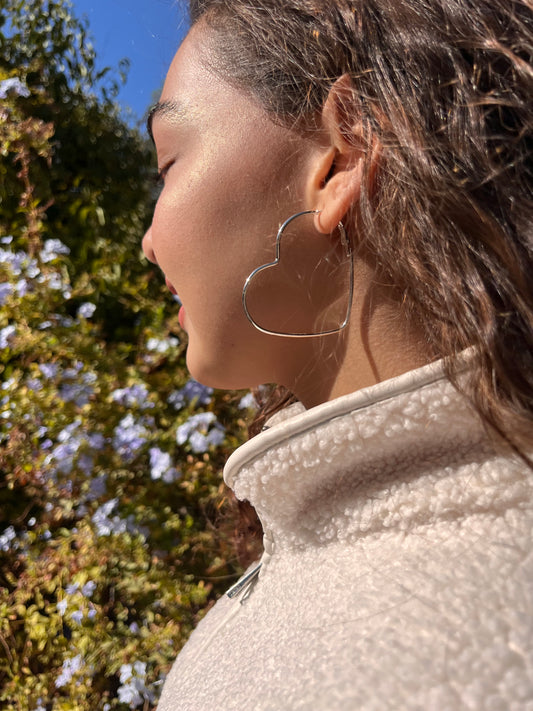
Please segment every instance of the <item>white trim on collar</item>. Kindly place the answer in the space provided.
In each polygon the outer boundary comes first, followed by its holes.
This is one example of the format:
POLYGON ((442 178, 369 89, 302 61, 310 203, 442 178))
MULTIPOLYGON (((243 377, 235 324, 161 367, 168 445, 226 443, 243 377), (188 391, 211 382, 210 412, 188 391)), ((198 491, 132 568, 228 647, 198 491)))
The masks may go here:
MULTIPOLYGON (((229 487, 233 488, 237 473, 246 465, 269 450, 272 446, 281 444, 291 438, 314 428, 322 423, 372 405, 432 384, 446 377, 444 373, 444 360, 438 360, 430 364, 360 390, 321 404, 277 422, 275 416, 271 420, 272 426, 242 445, 229 457, 223 471, 224 480, 229 487)), ((460 354, 464 361, 464 367, 468 363, 470 351, 466 351, 460 354)))

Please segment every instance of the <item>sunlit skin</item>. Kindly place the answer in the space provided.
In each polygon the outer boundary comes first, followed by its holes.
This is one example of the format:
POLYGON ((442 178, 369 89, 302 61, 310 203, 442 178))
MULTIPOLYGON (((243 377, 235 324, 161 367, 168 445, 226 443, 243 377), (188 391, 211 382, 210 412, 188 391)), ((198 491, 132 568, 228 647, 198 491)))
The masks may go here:
POLYGON ((168 73, 157 110, 152 114, 151 125, 164 184, 142 247, 148 259, 158 265, 184 305, 179 318, 189 337, 187 364, 193 378, 216 388, 246 388, 270 381, 287 386, 308 407, 413 368, 426 360, 419 342, 402 317, 400 305, 376 285, 374 272, 364 259, 354 258, 355 290, 350 325, 340 334, 304 339, 286 338, 259 333, 245 317, 241 299, 243 283, 255 267, 272 260, 277 227, 290 215, 303 210, 317 210, 321 213, 301 222, 301 248, 293 251, 299 275, 312 274, 313 263, 305 244, 312 244, 319 258, 323 238, 324 250, 336 233, 335 226, 357 194, 361 162, 356 155, 342 156, 343 148, 325 116, 324 128, 311 136, 276 124, 255 100, 225 82, 209 69, 206 31, 201 24, 193 29, 179 48, 168 73))

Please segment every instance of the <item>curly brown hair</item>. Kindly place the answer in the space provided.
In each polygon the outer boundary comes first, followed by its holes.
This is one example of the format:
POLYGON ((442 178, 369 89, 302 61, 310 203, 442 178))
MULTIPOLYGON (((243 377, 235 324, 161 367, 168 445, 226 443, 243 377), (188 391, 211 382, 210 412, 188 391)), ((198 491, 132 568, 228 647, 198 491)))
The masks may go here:
POLYGON ((531 0, 272 0, 190 0, 191 22, 206 22, 216 70, 223 79, 254 95, 277 120, 307 128, 313 125, 335 80, 344 75, 350 77, 358 123, 381 143, 382 155, 377 184, 363 186, 358 206, 358 240, 364 233, 366 246, 385 275, 396 287, 413 321, 422 325, 431 354, 445 358, 449 375, 455 382, 452 356, 470 346, 474 354, 471 382, 463 385, 485 422, 516 444, 519 431, 530 442, 533 407, 533 9, 531 0))

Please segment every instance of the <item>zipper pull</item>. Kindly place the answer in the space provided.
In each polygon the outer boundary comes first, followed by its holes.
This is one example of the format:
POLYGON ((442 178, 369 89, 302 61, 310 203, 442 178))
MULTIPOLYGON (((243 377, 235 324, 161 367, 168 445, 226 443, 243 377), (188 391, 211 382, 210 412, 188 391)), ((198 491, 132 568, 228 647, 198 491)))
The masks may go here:
POLYGON ((227 590, 226 595, 231 599, 237 597, 241 592, 246 591, 243 600, 245 599, 253 583, 257 577, 262 566, 262 562, 259 562, 250 572, 244 575, 232 586, 227 590))

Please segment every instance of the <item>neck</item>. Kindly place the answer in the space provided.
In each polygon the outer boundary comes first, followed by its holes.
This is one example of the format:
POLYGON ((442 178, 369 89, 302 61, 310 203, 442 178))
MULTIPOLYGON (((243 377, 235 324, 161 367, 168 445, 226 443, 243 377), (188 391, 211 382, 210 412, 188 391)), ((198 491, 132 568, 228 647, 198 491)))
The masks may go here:
POLYGON ((433 360, 420 329, 411 324, 398 301, 390 297, 390 290, 372 283, 361 299, 361 291, 353 304, 350 324, 339 334, 315 339, 310 348, 311 353, 305 365, 291 382, 284 383, 307 408, 392 378, 424 365, 433 360))

